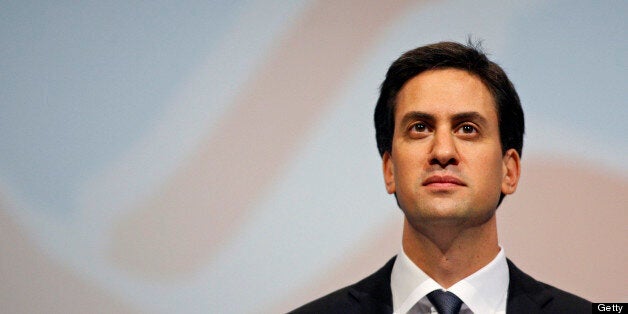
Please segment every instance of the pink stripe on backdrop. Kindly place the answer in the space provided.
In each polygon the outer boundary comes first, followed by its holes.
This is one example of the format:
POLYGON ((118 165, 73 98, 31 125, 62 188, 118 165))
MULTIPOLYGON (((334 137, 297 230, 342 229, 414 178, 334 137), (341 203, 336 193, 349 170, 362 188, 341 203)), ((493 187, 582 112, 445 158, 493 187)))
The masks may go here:
POLYGON ((64 265, 59 264, 48 256, 28 237, 28 233, 20 228, 7 213, 8 203, 0 196, 0 246, 2 250, 0 257, 0 312, 7 313, 140 313, 140 311, 111 294, 86 278, 76 274, 74 270, 64 265))
POLYGON ((620 175, 611 173, 595 164, 572 157, 564 160, 553 159, 549 156, 529 156, 524 162, 521 182, 517 192, 505 199, 503 208, 498 209, 498 225, 500 241, 504 246, 507 254, 521 268, 536 278, 597 302, 626 302, 628 282, 626 267, 628 260, 628 230, 625 211, 628 200, 628 181, 620 175))
POLYGON ((409 1, 317 1, 275 46, 265 63, 242 88, 242 92, 218 125, 215 132, 207 137, 204 143, 152 197, 137 205, 136 210, 120 219, 115 226, 110 252, 113 263, 135 275, 147 278, 166 280, 195 271, 208 262, 221 243, 227 241, 238 228, 241 220, 254 207, 269 185, 281 173, 282 165, 291 160, 295 147, 326 109, 331 98, 336 95, 359 63, 360 59, 377 40, 377 34, 403 11, 409 1))

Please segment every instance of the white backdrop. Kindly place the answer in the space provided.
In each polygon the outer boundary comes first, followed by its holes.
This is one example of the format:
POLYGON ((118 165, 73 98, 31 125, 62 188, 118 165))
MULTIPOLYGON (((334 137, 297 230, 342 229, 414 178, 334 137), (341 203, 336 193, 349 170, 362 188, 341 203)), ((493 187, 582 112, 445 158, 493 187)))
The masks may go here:
POLYGON ((371 118, 380 83, 390 63, 408 49, 441 40, 465 41, 468 35, 484 40, 486 51, 506 70, 522 98, 527 124, 520 189, 498 211, 500 242, 509 257, 524 270, 545 281, 595 301, 628 302, 627 251, 628 156, 626 91, 628 3, 620 1, 528 1, 519 4, 500 1, 244 1, 79 2, 1 1, 0 24, 0 310, 7 313, 235 313, 284 312, 374 271, 399 250, 402 216, 392 197, 385 193, 371 118))

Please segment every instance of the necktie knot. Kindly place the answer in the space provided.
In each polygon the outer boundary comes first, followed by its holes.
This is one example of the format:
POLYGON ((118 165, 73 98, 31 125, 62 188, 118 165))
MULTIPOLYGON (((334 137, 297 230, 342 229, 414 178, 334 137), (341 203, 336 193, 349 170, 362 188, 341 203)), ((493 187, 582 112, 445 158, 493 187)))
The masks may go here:
POLYGON ((434 306, 440 314, 455 314, 459 313, 461 306, 463 302, 454 294, 448 291, 447 292, 440 290, 434 290, 427 295, 428 299, 434 306))

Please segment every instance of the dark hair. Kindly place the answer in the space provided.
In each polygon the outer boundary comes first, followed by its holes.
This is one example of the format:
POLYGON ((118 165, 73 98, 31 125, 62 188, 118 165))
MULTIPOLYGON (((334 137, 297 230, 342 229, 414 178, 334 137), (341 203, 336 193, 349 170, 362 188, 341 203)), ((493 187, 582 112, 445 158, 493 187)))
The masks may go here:
POLYGON ((501 67, 488 59, 486 55, 481 51, 480 43, 475 44, 469 41, 468 45, 451 42, 442 42, 416 48, 405 53, 392 63, 381 86, 380 95, 375 109, 374 118, 378 150, 381 156, 386 152, 391 152, 394 132, 394 117, 397 95, 407 81, 425 71, 436 69, 453 68, 465 70, 477 76, 484 83, 491 93, 496 103, 501 146, 504 154, 509 148, 514 148, 521 157, 523 144, 524 124, 524 116, 518 95, 513 85, 501 67))

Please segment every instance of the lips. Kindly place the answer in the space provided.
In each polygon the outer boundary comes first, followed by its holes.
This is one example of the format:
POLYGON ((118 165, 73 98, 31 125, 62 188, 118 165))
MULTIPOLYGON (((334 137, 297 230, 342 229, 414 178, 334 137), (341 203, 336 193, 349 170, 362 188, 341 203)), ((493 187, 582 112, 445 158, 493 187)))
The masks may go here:
POLYGON ((429 177, 423 182, 424 187, 425 186, 465 186, 466 184, 456 177, 455 176, 447 175, 433 175, 429 177))

